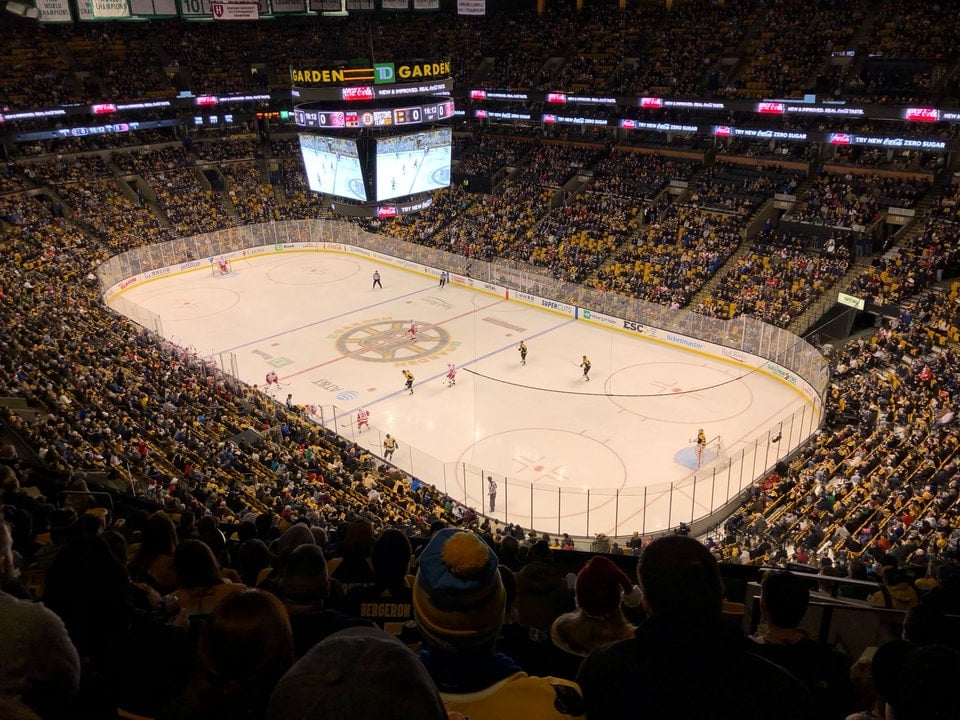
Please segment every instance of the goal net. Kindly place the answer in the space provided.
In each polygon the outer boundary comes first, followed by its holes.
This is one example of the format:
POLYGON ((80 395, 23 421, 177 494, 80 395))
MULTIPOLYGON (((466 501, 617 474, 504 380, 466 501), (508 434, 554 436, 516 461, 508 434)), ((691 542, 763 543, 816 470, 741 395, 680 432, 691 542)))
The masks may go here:
POLYGON ((231 273, 232 269, 230 259, 219 257, 214 259, 211 265, 212 276, 226 275, 231 273))
POLYGON ((721 436, 711 438, 703 445, 696 444, 695 440, 691 440, 689 444, 681 448, 675 453, 674 460, 677 463, 695 471, 700 469, 713 461, 727 457, 721 436))

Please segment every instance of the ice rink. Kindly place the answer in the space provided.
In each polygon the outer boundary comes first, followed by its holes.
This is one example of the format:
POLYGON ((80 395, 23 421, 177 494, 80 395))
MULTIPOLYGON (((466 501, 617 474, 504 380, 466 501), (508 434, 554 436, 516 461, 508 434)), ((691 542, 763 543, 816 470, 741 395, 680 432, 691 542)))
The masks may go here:
POLYGON ((494 517, 552 533, 562 530, 576 535, 650 533, 706 515, 800 442, 799 431, 785 432, 784 419, 799 412, 812 414, 811 404, 792 387, 768 375, 695 352, 690 352, 458 286, 438 287, 435 279, 345 253, 308 251, 233 260, 230 275, 213 276, 209 267, 145 282, 123 291, 123 297, 159 315, 166 338, 222 362, 233 355, 240 380, 263 387, 266 372, 277 372, 282 387, 271 391, 275 399, 315 407, 317 419, 378 454, 386 432, 400 441, 393 463, 480 510, 487 510, 484 477, 496 477, 499 487, 494 517), (696 460, 692 442, 701 427, 709 438, 722 438, 722 450, 708 450, 695 487, 696 460), (371 412, 371 429, 357 435, 354 417, 361 406, 371 412), (731 471, 731 461, 748 446, 753 460, 731 471), (403 389, 403 368, 415 374, 414 394, 403 389), (593 363, 589 381, 583 378, 580 362, 585 353, 593 363), (517 346, 522 339, 530 349, 526 365, 521 365, 517 346), (448 362, 457 366, 456 385, 447 386, 448 362), (373 271, 381 273, 383 289, 372 289, 373 271), (408 333, 411 320, 421 327, 415 341, 408 333), (768 442, 783 429, 784 442, 768 442))

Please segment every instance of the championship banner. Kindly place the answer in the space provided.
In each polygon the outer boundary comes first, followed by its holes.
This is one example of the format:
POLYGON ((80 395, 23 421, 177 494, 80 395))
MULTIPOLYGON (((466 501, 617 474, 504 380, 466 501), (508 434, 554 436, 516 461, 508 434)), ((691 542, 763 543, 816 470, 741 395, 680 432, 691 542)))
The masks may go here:
POLYGON ((130 9, 126 0, 96 0, 97 7, 95 7, 94 0, 77 0, 77 17, 82 22, 101 21, 126 18, 130 18, 130 9))
POLYGON ((260 16, 260 10, 258 2, 233 2, 213 1, 211 5, 212 16, 215 21, 243 21, 258 20, 260 16))
POLYGON ((317 12, 336 12, 341 9, 340 0, 311 0, 310 5, 311 10, 317 12))
POLYGON ((409 0, 381 0, 381 8, 384 10, 409 10, 409 0))
POLYGON ((39 13, 39 22, 44 23, 57 23, 72 22, 73 18, 69 4, 67 0, 38 0, 37 5, 39 13))
POLYGON ((413 0, 413 9, 418 11, 433 10, 440 10, 440 5, 439 0, 413 0))
POLYGON ((349 11, 372 11, 375 9, 374 0, 346 0, 346 9, 349 11))
POLYGON ((93 17, 99 19, 129 17, 131 13, 127 0, 90 0, 93 17))
POLYGON ((457 0, 457 11, 458 15, 465 15, 480 16, 485 15, 485 0, 457 0))

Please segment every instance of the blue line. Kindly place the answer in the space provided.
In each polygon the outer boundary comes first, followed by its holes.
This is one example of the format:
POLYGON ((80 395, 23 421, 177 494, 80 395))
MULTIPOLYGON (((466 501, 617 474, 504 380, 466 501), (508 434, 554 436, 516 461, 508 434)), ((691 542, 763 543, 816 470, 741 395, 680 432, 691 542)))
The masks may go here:
POLYGON ((320 319, 310 323, 297 327, 292 328, 229 348, 219 350, 212 353, 215 354, 234 351, 238 349, 262 342, 304 329, 357 312, 363 311, 386 303, 391 303, 396 301, 425 291, 434 289, 435 285, 431 284, 430 288, 419 289, 400 296, 392 297, 363 307, 355 308, 336 315, 320 319))
MULTIPOLYGON (((346 411, 346 415, 352 417, 355 412, 363 407, 372 407, 387 399, 391 398, 403 393, 408 393, 406 389, 402 389, 384 396, 379 399, 367 404, 359 406, 348 411, 346 411)), ((458 367, 467 367, 481 360, 485 359, 514 346, 512 342, 511 344, 489 352, 483 355, 465 363, 458 367)), ((565 322, 541 331, 533 335, 522 338, 523 340, 527 339, 536 338, 564 327, 569 324, 577 320, 571 319, 565 322)), ((429 382, 445 376, 446 372, 440 372, 422 381, 420 383, 429 382)))

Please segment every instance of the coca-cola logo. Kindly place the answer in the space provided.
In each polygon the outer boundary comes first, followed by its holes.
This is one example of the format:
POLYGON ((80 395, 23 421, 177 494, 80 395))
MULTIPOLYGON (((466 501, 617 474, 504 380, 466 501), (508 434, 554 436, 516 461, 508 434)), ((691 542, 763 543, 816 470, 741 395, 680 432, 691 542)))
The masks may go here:
POLYGON ((653 109, 658 109, 663 107, 663 99, 658 97, 641 97, 640 100, 640 107, 644 108, 653 109))
POLYGON ((760 102, 757 107, 757 112, 763 114, 775 114, 779 115, 784 113, 785 109, 784 103, 778 102, 760 102))
POLYGON ((478 100, 486 99, 487 95, 485 90, 479 89, 471 90, 470 95, 471 99, 478 100))
POLYGON ((835 133, 829 136, 829 140, 830 144, 837 145, 849 145, 851 141, 850 135, 846 133, 835 133))
POLYGON ((732 128, 729 126, 717 126, 715 129, 715 135, 719 137, 728 137, 732 135, 732 128))
POLYGON ((353 101, 370 100, 374 99, 374 90, 372 86, 359 86, 357 87, 351 87, 343 88, 342 93, 343 99, 346 101, 353 101))
POLYGON ((936 122, 940 120, 940 111, 935 108, 906 108, 905 113, 905 119, 909 121, 924 122, 936 122))

